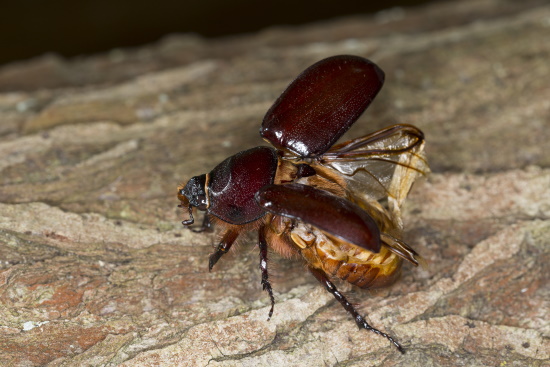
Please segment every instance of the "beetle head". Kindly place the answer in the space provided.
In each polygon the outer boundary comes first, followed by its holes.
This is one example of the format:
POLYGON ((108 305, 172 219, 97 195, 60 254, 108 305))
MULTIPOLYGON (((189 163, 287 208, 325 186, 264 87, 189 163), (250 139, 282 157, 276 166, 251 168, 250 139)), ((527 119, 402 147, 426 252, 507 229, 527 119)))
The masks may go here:
POLYGON ((194 223, 193 212, 193 207, 197 207, 199 210, 204 211, 208 208, 208 198, 206 192, 206 185, 207 175, 203 173, 203 175, 192 177, 185 186, 181 185, 178 189, 178 198, 181 202, 180 207, 187 207, 190 215, 190 219, 182 221, 182 225, 190 225, 194 223))

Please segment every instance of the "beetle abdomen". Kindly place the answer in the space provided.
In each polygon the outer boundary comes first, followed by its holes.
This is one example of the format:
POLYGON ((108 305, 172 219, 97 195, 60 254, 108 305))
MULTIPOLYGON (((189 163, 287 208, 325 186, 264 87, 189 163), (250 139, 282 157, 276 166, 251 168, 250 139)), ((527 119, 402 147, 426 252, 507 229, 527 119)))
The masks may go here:
POLYGON ((236 154, 223 161, 210 172, 207 185, 209 201, 208 213, 213 215, 230 224, 241 225, 257 220, 266 213, 256 202, 254 196, 262 187, 273 183, 277 167, 277 155, 274 149, 266 147, 256 147, 236 154))
POLYGON ((401 258, 389 250, 386 245, 382 245, 379 252, 375 253, 351 244, 329 235, 313 227, 301 223, 292 230, 290 237, 305 259, 328 274, 337 277, 361 288, 376 288, 385 286, 394 282, 399 276, 402 262, 401 258))
POLYGON ((361 288, 376 288, 385 286, 394 282, 399 275, 401 266, 401 259, 390 251, 383 245, 379 254, 375 254, 371 253, 368 260, 364 262, 358 259, 348 258, 347 261, 342 260, 328 259, 332 255, 323 248, 316 246, 317 255, 323 262, 323 270, 327 273, 346 281, 361 288))

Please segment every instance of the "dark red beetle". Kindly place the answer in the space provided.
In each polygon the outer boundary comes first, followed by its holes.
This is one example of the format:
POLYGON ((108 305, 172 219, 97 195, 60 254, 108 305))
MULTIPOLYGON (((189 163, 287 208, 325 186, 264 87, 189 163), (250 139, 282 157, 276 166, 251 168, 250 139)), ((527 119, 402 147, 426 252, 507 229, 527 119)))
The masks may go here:
POLYGON ((205 230, 212 221, 223 228, 221 240, 209 260, 209 270, 227 252, 240 234, 252 230, 258 230, 263 290, 267 291, 271 300, 270 319, 274 306, 274 297, 268 277, 267 262, 268 246, 287 258, 296 254, 304 259, 310 271, 353 317, 359 327, 372 331, 387 338, 403 353, 402 346, 390 336, 370 326, 328 278, 336 277, 362 288, 373 288, 392 284, 399 274, 403 258, 417 266, 421 257, 401 239, 402 225, 400 208, 417 176, 429 170, 423 153, 424 137, 420 130, 410 125, 394 125, 360 138, 332 146, 353 124, 376 96, 384 83, 384 72, 373 63, 361 57, 342 55, 321 60, 307 69, 293 81, 271 107, 264 118, 260 131, 261 136, 276 148, 258 147, 243 151, 223 161, 209 173, 194 177, 177 189, 181 207, 187 208, 190 218, 181 222, 187 226, 194 224, 193 207, 206 212, 204 223, 197 231, 205 230))

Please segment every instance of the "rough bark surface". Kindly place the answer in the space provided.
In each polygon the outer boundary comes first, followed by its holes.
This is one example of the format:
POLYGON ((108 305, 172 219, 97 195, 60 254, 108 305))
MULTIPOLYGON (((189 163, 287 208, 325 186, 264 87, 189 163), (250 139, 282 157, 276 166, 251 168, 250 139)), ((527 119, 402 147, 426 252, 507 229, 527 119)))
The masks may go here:
POLYGON ((68 61, 52 56, 0 68, 0 292, 0 361, 7 366, 399 366, 541 366, 549 364, 550 249, 550 7, 543 1, 472 0, 436 4, 414 10, 393 9, 372 17, 356 17, 298 28, 269 30, 241 38, 207 41, 187 36, 174 36, 153 46, 68 61), (348 290, 349 295, 373 325, 394 335, 408 351, 401 356, 386 340, 358 328, 344 311, 298 263, 271 256, 272 279, 277 302, 272 320, 266 322, 269 300, 261 289, 257 250, 252 236, 208 273, 207 260, 217 236, 183 230, 175 196, 176 186, 194 175, 208 171, 227 156, 262 143, 257 132, 262 116, 286 85, 303 69, 323 57, 342 53, 362 55, 376 61, 386 72, 386 85, 369 110, 346 135, 351 138, 397 122, 417 124, 427 135, 427 153, 434 173, 414 187, 405 208, 406 240, 430 262, 427 270, 405 267, 402 278, 392 288, 371 292, 348 290))

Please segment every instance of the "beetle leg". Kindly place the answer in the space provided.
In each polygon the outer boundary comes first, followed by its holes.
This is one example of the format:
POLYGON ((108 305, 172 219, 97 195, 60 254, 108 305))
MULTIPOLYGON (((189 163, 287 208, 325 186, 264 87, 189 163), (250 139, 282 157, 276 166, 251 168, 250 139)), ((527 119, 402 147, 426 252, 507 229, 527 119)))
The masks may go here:
POLYGON ((213 267, 217 262, 224 254, 228 252, 232 245, 235 241, 239 234, 239 232, 232 229, 227 229, 224 233, 220 242, 217 246, 215 252, 210 255, 209 260, 209 271, 211 271, 213 267))
POLYGON ((263 225, 259 231, 259 238, 260 260, 260 267, 262 274, 262 278, 261 283, 263 288, 268 294, 270 298, 271 303, 271 307, 268 316, 269 321, 274 311, 274 306, 275 302, 273 293, 271 285, 268 278, 267 259, 268 247, 267 242, 265 238, 265 233, 263 225))
POLYGON ((188 227, 192 232, 197 233, 201 233, 206 231, 210 231, 211 227, 211 223, 209 219, 207 214, 204 214, 203 221, 200 227, 196 228, 188 227))
POLYGON ((326 290, 334 296, 345 309, 354 319, 359 328, 363 328, 371 331, 387 339, 394 344, 399 351, 404 355, 404 350, 400 344, 392 337, 385 333, 384 333, 368 324, 368 322, 359 314, 355 308, 336 287, 328 278, 326 274, 322 270, 316 269, 309 267, 309 270, 315 277, 325 288, 326 290))

